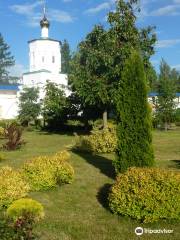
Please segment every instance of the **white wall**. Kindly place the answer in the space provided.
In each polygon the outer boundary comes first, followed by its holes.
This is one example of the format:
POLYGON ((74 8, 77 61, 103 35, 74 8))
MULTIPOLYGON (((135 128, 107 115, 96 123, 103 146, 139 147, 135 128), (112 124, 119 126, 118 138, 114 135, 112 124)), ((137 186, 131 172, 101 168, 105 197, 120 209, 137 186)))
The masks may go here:
POLYGON ((44 69, 51 71, 53 73, 57 73, 61 72, 61 49, 60 42, 46 39, 41 39, 43 40, 36 40, 29 43, 29 50, 30 72, 37 71, 44 69))
POLYGON ((15 118, 18 114, 18 99, 17 95, 13 94, 3 94, 1 91, 0 96, 0 119, 11 119, 15 118))

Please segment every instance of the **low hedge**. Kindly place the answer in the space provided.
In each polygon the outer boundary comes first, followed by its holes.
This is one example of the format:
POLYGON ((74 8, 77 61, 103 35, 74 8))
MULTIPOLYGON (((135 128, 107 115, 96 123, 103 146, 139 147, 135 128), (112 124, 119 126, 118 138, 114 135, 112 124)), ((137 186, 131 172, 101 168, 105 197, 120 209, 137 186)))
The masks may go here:
POLYGON ((117 146, 116 125, 112 123, 108 123, 108 127, 105 129, 104 129, 101 127, 95 125, 89 136, 76 136, 76 142, 74 148, 76 151, 85 152, 104 153, 108 153, 115 152, 117 147, 117 146))
POLYGON ((109 206, 113 213, 131 217, 135 219, 140 220, 144 222, 154 222, 163 219, 176 220, 180 220, 180 174, 176 172, 163 169, 153 168, 131 168, 123 174, 118 175, 115 183, 112 187, 111 191, 109 195, 109 206))
POLYGON ((74 170, 68 162, 70 155, 68 152, 64 151, 60 152, 59 152, 52 156, 43 156, 37 157, 33 159, 29 162, 25 164, 22 170, 22 173, 25 179, 28 183, 29 184, 32 191, 37 191, 46 190, 56 186, 58 183, 59 185, 64 184, 71 183, 73 179, 74 174, 74 170))
POLYGON ((0 209, 8 207, 13 201, 26 196, 29 190, 29 186, 28 185, 23 179, 20 173, 7 166, 0 169, 0 209))

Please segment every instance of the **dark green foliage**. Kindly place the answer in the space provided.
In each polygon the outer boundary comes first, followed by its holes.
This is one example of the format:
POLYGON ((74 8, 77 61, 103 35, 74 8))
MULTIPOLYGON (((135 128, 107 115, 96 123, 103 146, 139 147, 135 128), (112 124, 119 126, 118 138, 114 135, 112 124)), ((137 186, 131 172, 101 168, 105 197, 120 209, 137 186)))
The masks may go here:
POLYGON ((175 117, 175 122, 177 126, 180 126, 180 108, 176 109, 174 119, 175 117))
POLYGON ((26 143, 22 140, 22 138, 23 128, 20 126, 15 122, 13 123, 7 124, 5 128, 4 135, 7 140, 7 141, 3 146, 4 149, 11 150, 15 150, 19 148, 24 144, 26 143))
POLYGON ((152 146, 151 124, 150 109, 147 100, 147 87, 144 70, 143 64, 140 55, 136 52, 134 50, 129 59, 126 61, 122 76, 117 93, 116 99, 118 123, 117 132, 118 139, 117 156, 116 160, 114 161, 114 165, 117 172, 121 172, 126 171, 129 167, 134 166, 144 167, 147 166, 152 166, 154 162, 154 158, 152 146))
POLYGON ((13 229, 9 224, 7 220, 3 218, 1 218, 0 221, 0 239, 3 240, 16 240, 14 234, 15 236, 15 233, 13 229))
POLYGON ((146 70, 146 75, 148 87, 148 91, 155 92, 157 92, 158 86, 158 77, 156 72, 153 66, 151 64, 146 70))
POLYGON ((10 48, 5 42, 2 35, 0 33, 0 83, 7 83, 9 80, 9 73, 7 69, 9 67, 13 66, 15 63, 14 59, 11 55, 11 53, 9 49, 10 48))
POLYGON ((54 83, 48 82, 46 86, 46 94, 43 103, 43 108, 42 112, 44 117, 44 119, 48 126, 48 128, 56 130, 60 128, 61 124, 62 125, 66 122, 67 118, 67 108, 68 106, 67 101, 64 90, 54 83))
POLYGON ((180 220, 180 207, 179 203, 180 199, 180 176, 179 172, 171 171, 163 169, 153 168, 130 168, 127 172, 123 174, 119 174, 117 178, 115 183, 112 188, 109 197, 109 205, 113 213, 131 217, 144 222, 153 222, 164 219, 171 220, 180 220))
POLYGON ((41 104, 39 101, 39 90, 36 88, 30 87, 32 88, 25 88, 22 93, 21 91, 20 97, 19 112, 19 117, 18 115, 19 120, 23 125, 28 126, 28 124, 32 121, 36 122, 37 119, 40 114, 41 108, 41 104))
POLYGON ((153 28, 149 27, 145 29, 138 29, 136 23, 137 18, 135 9, 137 6, 138 1, 134 0, 128 1, 120 0, 116 2, 116 9, 114 12, 110 12, 108 16, 108 21, 110 25, 108 29, 104 29, 101 25, 96 25, 93 29, 79 45, 78 51, 72 59, 71 68, 70 81, 73 91, 76 91, 82 100, 84 106, 91 105, 100 108, 103 114, 104 124, 105 128, 107 125, 107 114, 114 104, 114 97, 118 84, 125 61, 130 55, 132 48, 140 49, 144 65, 147 70, 150 66, 149 60, 151 55, 154 54, 154 45, 156 41, 156 37, 153 32, 153 28))
POLYGON ((62 62, 62 73, 69 74, 70 70, 70 63, 71 57, 69 44, 66 39, 65 41, 64 39, 64 43, 63 41, 61 50, 62 62))
POLYGON ((158 95, 156 107, 156 117, 158 118, 159 122, 163 124, 166 131, 168 129, 168 125, 173 121, 173 118, 176 106, 174 100, 176 97, 176 88, 175 79, 174 70, 171 70, 170 66, 163 60, 162 61, 160 67, 159 83, 158 90, 158 95))

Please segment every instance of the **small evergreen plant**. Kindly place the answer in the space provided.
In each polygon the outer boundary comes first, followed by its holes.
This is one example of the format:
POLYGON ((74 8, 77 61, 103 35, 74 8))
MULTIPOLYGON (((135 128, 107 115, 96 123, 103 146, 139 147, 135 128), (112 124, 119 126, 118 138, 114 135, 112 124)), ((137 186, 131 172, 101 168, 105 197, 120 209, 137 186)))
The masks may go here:
POLYGON ((144 69, 142 60, 138 52, 133 51, 129 58, 126 62, 123 70, 116 97, 117 115, 118 122, 117 133, 118 138, 117 157, 114 161, 114 164, 116 172, 122 172, 126 171, 130 167, 135 166, 139 167, 152 166, 154 163, 154 157, 152 145, 151 123, 150 108, 148 104, 147 95, 147 87, 144 69))

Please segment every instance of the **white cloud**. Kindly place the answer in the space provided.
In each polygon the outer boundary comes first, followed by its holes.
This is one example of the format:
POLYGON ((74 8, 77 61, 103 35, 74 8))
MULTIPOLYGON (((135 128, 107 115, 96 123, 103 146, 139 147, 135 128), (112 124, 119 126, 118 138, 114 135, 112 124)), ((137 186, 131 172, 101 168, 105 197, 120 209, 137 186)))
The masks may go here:
MULTIPOLYGON (((42 13, 37 10, 38 6, 42 5, 43 2, 41 1, 30 4, 14 5, 10 6, 10 8, 11 10, 16 13, 22 15, 26 18, 26 24, 29 26, 34 27, 39 26, 39 22, 42 17, 42 13)), ((68 12, 55 9, 49 9, 47 14, 50 21, 65 23, 73 22, 74 18, 68 12)))
POLYGON ((93 8, 89 8, 89 9, 85 11, 85 13, 90 14, 94 14, 98 13, 103 10, 106 10, 110 8, 110 6, 109 2, 105 2, 101 4, 100 4, 93 8))
POLYGON ((171 39, 167 40, 159 40, 157 44, 156 45, 157 48, 166 48, 174 46, 178 44, 180 44, 180 39, 171 39))
POLYGON ((14 5, 10 6, 10 9, 15 12, 22 15, 33 15, 35 8, 39 6, 40 5, 42 5, 42 2, 35 2, 34 4, 30 4, 18 5, 14 5))
POLYGON ((170 15, 172 16, 179 15, 180 13, 180 5, 175 4, 173 5, 168 5, 164 7, 158 9, 149 13, 150 16, 166 16, 170 15))
POLYGON ((107 10, 111 8, 116 1, 117 0, 111 0, 104 2, 92 8, 87 9, 84 13, 87 14, 96 14, 104 10, 107 10))
POLYGON ((72 21, 76 18, 74 18, 68 13, 64 11, 52 9, 50 9, 49 12, 49 16, 50 20, 63 23, 74 22, 72 21))

